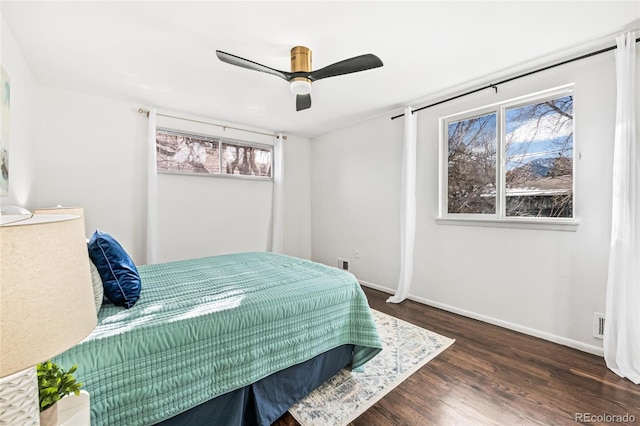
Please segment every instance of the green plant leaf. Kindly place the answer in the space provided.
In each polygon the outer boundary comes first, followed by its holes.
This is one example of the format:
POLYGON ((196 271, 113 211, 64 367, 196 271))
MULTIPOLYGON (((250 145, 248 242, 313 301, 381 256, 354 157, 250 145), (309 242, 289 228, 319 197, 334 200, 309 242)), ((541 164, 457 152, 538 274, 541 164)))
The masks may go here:
POLYGON ((40 400, 40 412, 59 401, 63 397, 72 393, 79 395, 82 384, 76 381, 72 374, 77 370, 77 365, 72 366, 67 372, 49 360, 36 366, 40 400))

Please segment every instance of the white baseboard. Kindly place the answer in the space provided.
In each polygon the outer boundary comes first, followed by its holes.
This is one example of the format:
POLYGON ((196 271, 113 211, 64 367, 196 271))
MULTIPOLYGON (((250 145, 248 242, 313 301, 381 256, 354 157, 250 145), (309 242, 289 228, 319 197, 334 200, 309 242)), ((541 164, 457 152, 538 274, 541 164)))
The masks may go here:
MULTIPOLYGON (((603 348, 587 344, 571 339, 527 327, 466 310, 455 307, 409 294, 407 298, 416 302, 437 308, 463 316, 505 328, 565 346, 602 357, 604 356, 603 348)), ((362 286, 372 288, 390 294, 394 294, 396 290, 362 280, 359 280, 362 286)))
POLYGON ((393 295, 395 292, 395 290, 382 286, 372 283, 359 279, 358 278, 359 283, 363 286, 371 288, 393 295))

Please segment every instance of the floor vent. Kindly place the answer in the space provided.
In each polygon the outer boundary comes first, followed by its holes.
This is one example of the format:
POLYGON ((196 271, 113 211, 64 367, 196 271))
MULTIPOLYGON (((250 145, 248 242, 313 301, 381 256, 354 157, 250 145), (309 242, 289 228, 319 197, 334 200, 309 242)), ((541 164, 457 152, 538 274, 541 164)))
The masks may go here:
POLYGON ((601 339, 603 339, 604 336, 605 318, 604 314, 599 313, 595 312, 593 318, 593 337, 601 339))

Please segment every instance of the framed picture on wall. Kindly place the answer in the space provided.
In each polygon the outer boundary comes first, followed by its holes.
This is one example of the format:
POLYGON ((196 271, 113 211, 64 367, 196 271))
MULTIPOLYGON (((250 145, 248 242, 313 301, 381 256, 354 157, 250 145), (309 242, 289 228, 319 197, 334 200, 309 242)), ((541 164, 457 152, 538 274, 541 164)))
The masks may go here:
POLYGON ((9 148, 9 127, 10 105, 10 79, 4 68, 0 68, 0 126, 0 196, 7 196, 9 188, 9 160, 8 156, 9 148))

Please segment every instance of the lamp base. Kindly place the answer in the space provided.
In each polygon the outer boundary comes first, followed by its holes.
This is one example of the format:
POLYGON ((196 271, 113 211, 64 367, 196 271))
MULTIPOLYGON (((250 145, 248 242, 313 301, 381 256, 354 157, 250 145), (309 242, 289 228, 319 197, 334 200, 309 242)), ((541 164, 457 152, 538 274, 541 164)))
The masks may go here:
POLYGON ((13 426, 17 425, 36 426, 40 425, 39 414, 39 395, 37 377, 37 373, 35 367, 31 367, 24 370, 2 378, 0 378, 0 426, 13 426))

